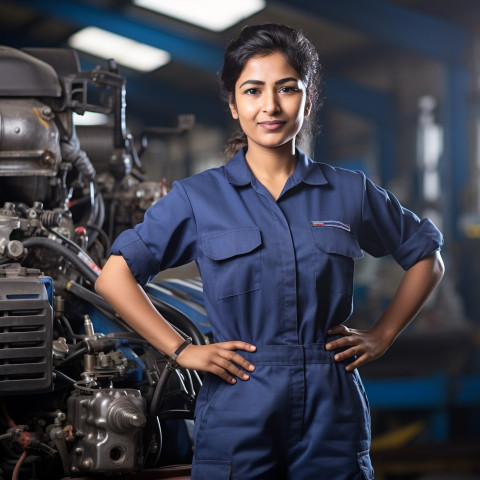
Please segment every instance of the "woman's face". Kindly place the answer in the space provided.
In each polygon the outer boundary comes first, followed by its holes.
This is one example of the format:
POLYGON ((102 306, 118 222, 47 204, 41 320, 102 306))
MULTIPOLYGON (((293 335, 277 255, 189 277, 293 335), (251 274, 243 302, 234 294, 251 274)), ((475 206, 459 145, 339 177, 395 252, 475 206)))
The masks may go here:
POLYGON ((310 104, 307 98, 305 86, 298 73, 287 61, 283 54, 279 52, 275 52, 267 56, 251 58, 246 64, 235 85, 235 97, 231 99, 230 107, 233 118, 238 119, 242 129, 247 136, 249 147, 254 145, 266 148, 271 148, 281 146, 293 142, 303 123, 304 117, 309 114, 310 104))

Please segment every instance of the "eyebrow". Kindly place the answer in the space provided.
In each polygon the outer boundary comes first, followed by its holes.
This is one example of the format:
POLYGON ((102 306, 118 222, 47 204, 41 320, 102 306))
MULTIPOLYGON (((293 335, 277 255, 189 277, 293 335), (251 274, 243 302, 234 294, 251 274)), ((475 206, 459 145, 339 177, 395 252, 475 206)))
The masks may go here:
MULTIPOLYGON (((275 85, 280 85, 293 81, 297 82, 300 80, 294 77, 286 77, 275 82, 275 85)), ((252 80, 247 80, 240 85, 239 88, 241 88, 245 85, 247 84, 258 85, 263 85, 266 83, 264 82, 259 80, 255 80, 251 79, 252 80)))

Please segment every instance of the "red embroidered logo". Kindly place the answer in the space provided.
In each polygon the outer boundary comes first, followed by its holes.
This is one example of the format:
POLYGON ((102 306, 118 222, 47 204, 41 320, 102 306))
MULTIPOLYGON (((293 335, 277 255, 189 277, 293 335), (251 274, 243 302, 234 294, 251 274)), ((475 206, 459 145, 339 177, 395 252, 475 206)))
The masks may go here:
POLYGON ((315 227, 333 227, 342 229, 349 232, 351 231, 350 226, 350 225, 344 223, 339 221, 329 220, 325 220, 323 221, 311 221, 312 226, 315 227))

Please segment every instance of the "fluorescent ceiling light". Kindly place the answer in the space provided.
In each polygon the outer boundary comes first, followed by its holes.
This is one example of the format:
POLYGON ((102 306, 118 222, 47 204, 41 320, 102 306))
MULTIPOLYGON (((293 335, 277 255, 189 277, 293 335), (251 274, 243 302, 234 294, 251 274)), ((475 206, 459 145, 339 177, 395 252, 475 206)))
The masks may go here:
POLYGON ((96 112, 91 112, 87 111, 82 115, 78 115, 80 114, 73 113, 73 121, 75 125, 103 125, 108 123, 109 117, 104 114, 96 112))
POLYGON ((259 11, 265 8, 265 0, 132 0, 138 6, 152 10, 165 15, 215 31, 219 32, 224 30, 259 11))
POLYGON ((169 62, 171 57, 169 53, 165 51, 95 27, 87 27, 70 36, 68 43, 71 47, 85 52, 101 58, 109 59, 113 58, 117 63, 134 69, 146 72, 154 70, 164 65, 169 62))

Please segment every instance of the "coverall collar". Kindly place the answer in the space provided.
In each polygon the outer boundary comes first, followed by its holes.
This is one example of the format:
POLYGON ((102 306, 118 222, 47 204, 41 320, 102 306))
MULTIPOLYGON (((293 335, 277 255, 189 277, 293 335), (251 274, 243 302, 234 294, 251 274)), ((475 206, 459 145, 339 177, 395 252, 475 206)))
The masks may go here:
MULTIPOLYGON (((291 182, 296 185, 303 182, 312 185, 323 185, 328 183, 323 173, 319 164, 314 162, 301 151, 297 149, 297 164, 295 170, 290 178, 291 182)), ((250 184, 252 180, 252 174, 245 159, 246 147, 244 147, 233 157, 228 161, 225 167, 225 175, 228 182, 234 185, 243 186, 250 184)))

